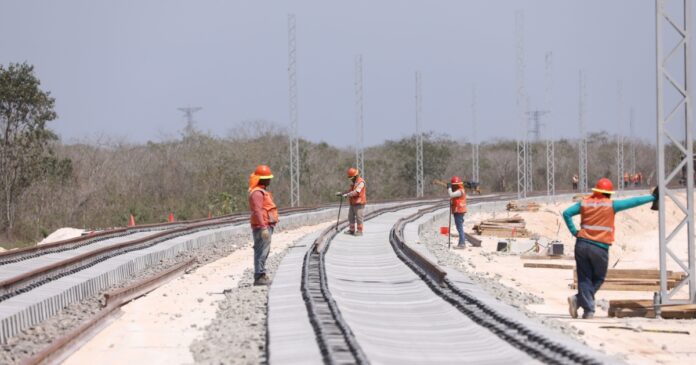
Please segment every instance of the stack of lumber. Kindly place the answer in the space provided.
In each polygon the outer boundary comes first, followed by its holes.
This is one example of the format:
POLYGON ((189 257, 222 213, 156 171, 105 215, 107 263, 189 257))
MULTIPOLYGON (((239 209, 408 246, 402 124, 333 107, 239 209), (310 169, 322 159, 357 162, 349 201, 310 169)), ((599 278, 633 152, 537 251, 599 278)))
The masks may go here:
POLYGON ((483 221, 473 227, 475 232, 480 235, 500 237, 530 237, 530 232, 525 228, 526 224, 523 218, 516 216, 508 218, 491 219, 483 221))
MULTIPOLYGON (((659 270, 633 269, 611 269, 608 270, 606 279, 600 290, 631 291, 659 291, 660 282, 659 275, 659 270)), ((669 289, 673 288, 685 277, 685 273, 668 271, 667 276, 668 280, 667 285, 669 289)), ((577 289, 577 274, 575 271, 573 284, 569 284, 571 289, 577 289)))
MULTIPOLYGON (((652 300, 610 300, 608 313, 609 317, 616 317, 620 318, 627 317, 640 317, 655 318, 656 314, 654 304, 652 300)), ((690 304, 685 305, 663 305, 661 308, 661 316, 666 319, 692 319, 696 318, 696 305, 690 304)))
POLYGON ((514 211, 518 212, 525 211, 535 212, 539 211, 540 207, 538 203, 530 201, 510 201, 507 205, 507 211, 514 211))

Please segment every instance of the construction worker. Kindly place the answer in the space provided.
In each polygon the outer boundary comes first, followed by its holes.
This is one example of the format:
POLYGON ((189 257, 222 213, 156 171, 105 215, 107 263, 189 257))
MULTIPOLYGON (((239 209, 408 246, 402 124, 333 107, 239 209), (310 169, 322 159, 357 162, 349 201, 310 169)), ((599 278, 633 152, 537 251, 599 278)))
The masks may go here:
POLYGON ((273 177, 270 167, 266 165, 258 165, 255 170, 250 176, 249 181, 248 197, 251 214, 250 221, 254 243, 253 247, 254 251, 254 285, 270 285, 271 280, 267 274, 265 266, 270 250, 272 236, 275 225, 279 222, 277 208, 274 203, 272 193, 267 190, 273 177))
POLYGON ((578 188, 579 178, 577 174, 574 174, 572 178, 572 188, 573 190, 577 190, 578 188))
POLYGON ((583 307, 583 319, 590 319, 594 317, 595 307, 594 299, 596 293, 604 282, 608 268, 608 251, 614 241, 615 231, 615 213, 657 200, 657 189, 650 195, 612 201, 611 196, 614 192, 612 181, 606 178, 601 178, 597 182, 592 195, 573 205, 563 212, 563 217, 570 232, 577 238, 575 246, 575 256, 578 285, 578 294, 568 297, 569 313, 575 319, 578 315, 578 307, 583 307), (581 214, 581 226, 579 231, 573 222, 571 217, 581 214))
POLYGON ((456 228, 459 235, 459 240, 458 245, 454 248, 461 249, 466 248, 465 243, 466 239, 464 229, 464 216, 467 212, 466 199, 466 191, 464 187, 464 184, 458 176, 452 176, 450 184, 448 184, 448 192, 450 200, 450 211, 454 218, 456 228))
POLYGON ((336 195, 349 198, 349 211, 348 215, 349 221, 349 229, 344 233, 349 235, 362 236, 363 234, 363 221, 365 205, 367 201, 366 196, 366 183, 364 179, 360 177, 358 169, 352 167, 347 170, 347 175, 351 182, 351 185, 349 190, 345 192, 337 192, 336 195))
POLYGON ((623 179, 623 187, 625 188, 629 186, 630 178, 630 176, 628 172, 624 172, 623 179))

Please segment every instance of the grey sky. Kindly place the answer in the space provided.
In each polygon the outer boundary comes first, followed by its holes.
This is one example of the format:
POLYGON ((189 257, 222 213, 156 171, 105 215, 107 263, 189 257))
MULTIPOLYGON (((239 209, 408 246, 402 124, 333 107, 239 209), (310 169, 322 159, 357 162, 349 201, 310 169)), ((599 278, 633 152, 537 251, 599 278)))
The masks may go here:
POLYGON ((366 143, 370 145, 408 135, 414 132, 414 70, 423 72, 423 118, 426 129, 449 134, 460 140, 469 136, 471 88, 477 86, 480 138, 513 137, 518 132, 516 114, 514 10, 525 11, 526 87, 532 106, 544 108, 544 54, 554 52, 553 122, 558 136, 577 136, 578 104, 578 70, 582 67, 587 75, 587 129, 616 131, 616 81, 623 80, 626 130, 629 106, 635 107, 637 134, 653 142, 655 109, 654 0, 514 1, 402 1, 186 1, 51 1, 1 0, 0 5, 0 63, 24 61, 34 64, 44 87, 55 95, 60 118, 51 125, 67 141, 104 135, 123 137, 134 142, 176 136, 185 123, 177 107, 191 105, 205 108, 196 115, 199 128, 221 135, 243 120, 264 119, 287 126, 287 13, 297 15, 298 67, 300 134, 307 139, 345 146, 354 144, 354 55, 364 54, 366 143))

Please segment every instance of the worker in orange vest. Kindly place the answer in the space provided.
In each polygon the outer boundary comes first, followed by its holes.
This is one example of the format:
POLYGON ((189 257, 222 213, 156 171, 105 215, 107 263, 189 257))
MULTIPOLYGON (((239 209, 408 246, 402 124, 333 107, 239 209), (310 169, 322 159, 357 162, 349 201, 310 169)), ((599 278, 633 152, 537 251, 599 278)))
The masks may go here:
POLYGON ((462 249, 466 247, 465 243, 466 241, 464 229, 464 217, 467 211, 466 200, 466 192, 462 180, 457 176, 452 176, 451 181, 448 187, 448 192, 450 200, 450 211, 454 218, 456 228, 459 235, 459 241, 457 246, 454 247, 457 249, 462 249))
POLYGON ((594 317, 595 307, 595 293, 599 290, 605 279, 608 268, 608 251, 614 241, 615 231, 615 214, 621 211, 636 207, 656 200, 658 195, 656 188, 651 195, 634 197, 620 200, 611 200, 611 196, 614 192, 612 181, 606 178, 601 178, 597 182, 592 195, 573 205, 563 212, 563 217, 571 234, 577 238, 575 246, 575 256, 577 275, 577 294, 568 297, 569 313, 574 318, 578 317, 578 307, 583 307, 583 319, 590 319, 594 317), (579 231, 573 222, 571 217, 581 214, 581 226, 579 231))
POLYGON ((248 198, 251 214, 250 221, 254 243, 253 247, 254 251, 254 285, 270 285, 271 280, 267 274, 265 266, 270 250, 272 236, 275 225, 279 222, 277 208, 273 200, 272 193, 267 190, 273 177, 270 167, 266 165, 258 165, 255 170, 250 176, 249 181, 248 198))
POLYGON ((366 182, 360 175, 358 169, 352 167, 347 170, 347 175, 351 182, 351 185, 348 191, 342 192, 337 192, 336 195, 349 198, 349 211, 348 215, 349 221, 349 229, 344 233, 349 235, 362 236, 363 234, 363 229, 364 209, 367 201, 366 194, 366 182))
POLYGON ((630 178, 630 176, 628 172, 624 172, 623 179, 623 187, 625 188, 629 186, 630 178))

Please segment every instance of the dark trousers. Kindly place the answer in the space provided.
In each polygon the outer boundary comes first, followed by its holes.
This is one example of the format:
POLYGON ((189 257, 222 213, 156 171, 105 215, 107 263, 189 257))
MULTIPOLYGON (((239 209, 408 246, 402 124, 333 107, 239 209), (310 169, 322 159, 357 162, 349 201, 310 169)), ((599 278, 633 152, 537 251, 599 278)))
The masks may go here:
POLYGON ((464 221, 464 213, 453 213, 456 228, 459 235, 459 239, 458 244, 461 245, 465 245, 465 240, 464 225, 463 227, 464 221))
POLYGON ((271 235, 268 240, 264 240, 261 236, 262 229, 253 229, 252 234, 254 242, 253 248, 254 252, 254 277, 256 278, 266 273, 265 265, 270 252, 271 243, 271 239, 273 232, 274 228, 269 226, 269 232, 271 235))
POLYGON ((577 298, 578 306, 583 308, 585 313, 594 313, 595 309, 595 294, 604 282, 608 268, 608 250, 588 242, 582 239, 577 239, 575 247, 575 256, 578 281, 578 291, 577 298))

